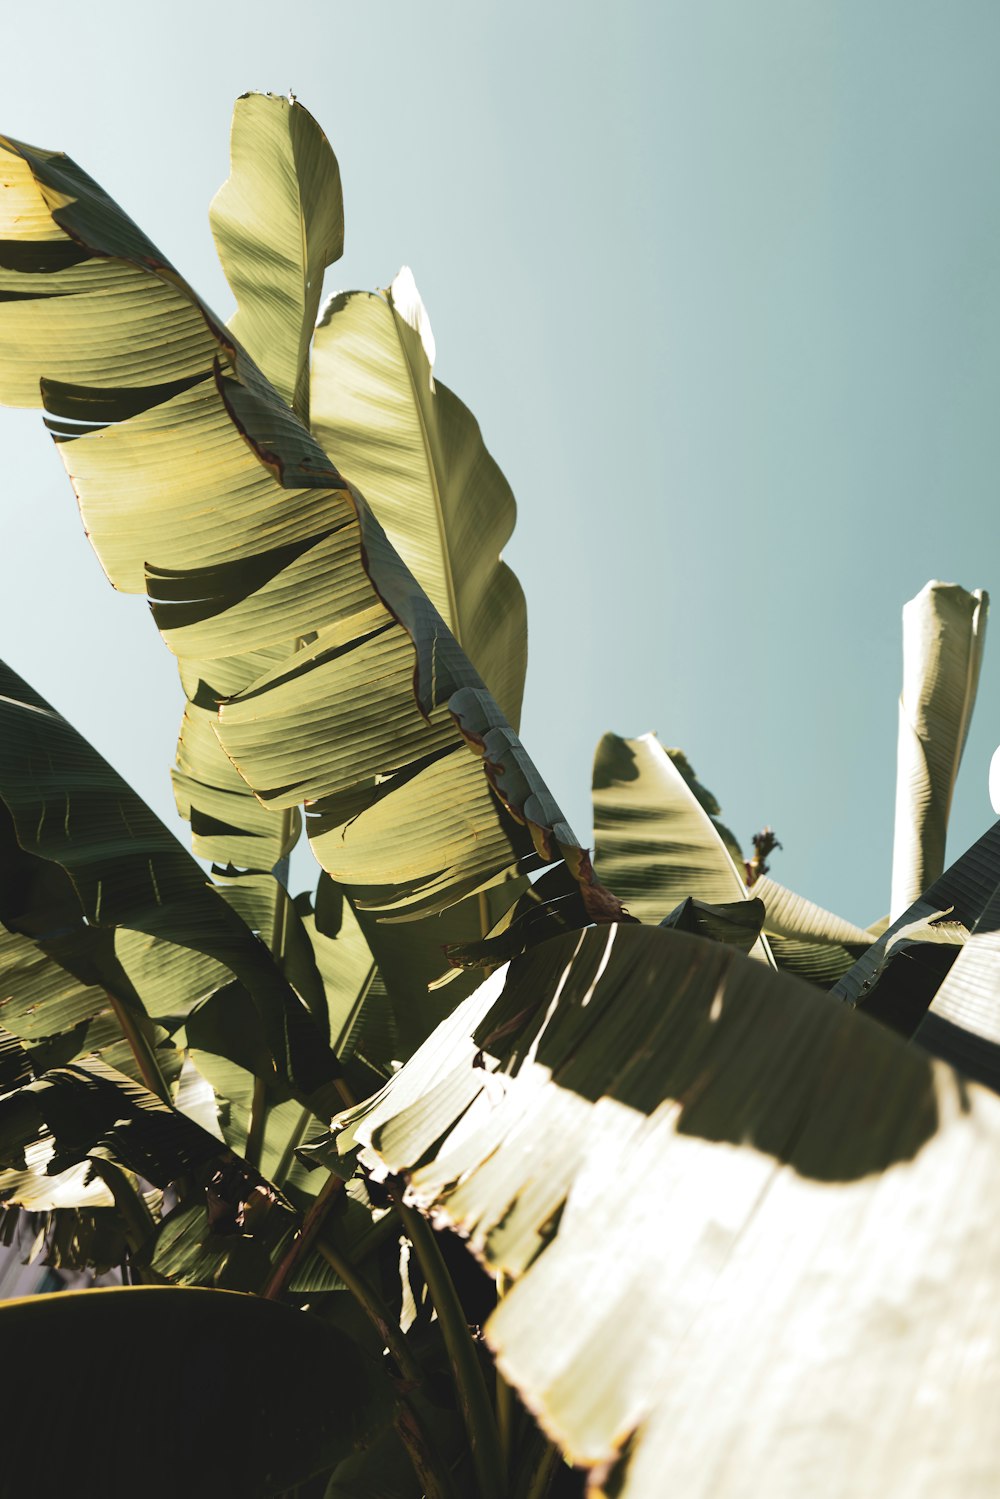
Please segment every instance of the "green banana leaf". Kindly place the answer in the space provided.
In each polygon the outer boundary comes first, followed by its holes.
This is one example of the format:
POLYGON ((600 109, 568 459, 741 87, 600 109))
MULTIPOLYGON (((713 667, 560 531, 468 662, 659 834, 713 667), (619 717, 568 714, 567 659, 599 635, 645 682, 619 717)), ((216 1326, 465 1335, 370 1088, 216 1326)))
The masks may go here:
MULTIPOLYGON (((609 733, 601 740, 595 756, 593 790, 596 850, 595 861, 599 876, 613 888, 634 915, 647 922, 664 920, 671 908, 688 897, 716 906, 746 901, 745 861, 733 834, 720 821, 716 798, 701 783, 681 750, 663 748, 652 734, 631 741, 609 733)), ((763 932, 753 952, 822 987, 831 987, 870 945, 870 934, 786 889, 765 875, 753 881, 752 896, 764 905, 763 932)))
POLYGON ((486 449, 475 417, 451 391, 434 378, 435 345, 429 319, 409 268, 404 267, 384 292, 347 292, 333 297, 324 310, 313 342, 311 426, 321 445, 364 494, 386 534, 492 692, 511 726, 518 727, 527 658, 527 623, 524 596, 517 579, 499 556, 514 527, 516 507, 509 485, 486 449))
POLYGON ((179 1479, 175 1463, 161 1461, 149 1434, 160 1424, 184 1460, 190 1492, 261 1499, 279 1494, 342 1461, 353 1448, 353 1427, 369 1391, 366 1373, 350 1339, 319 1319, 261 1299, 230 1292, 172 1288, 110 1288, 23 1299, 0 1304, 0 1325, 7 1347, 18 1349, 19 1374, 5 1392, 9 1422, 18 1435, 4 1461, 3 1483, 7 1494, 98 1492, 107 1499, 174 1499, 179 1479), (70 1381, 73 1397, 61 1400, 57 1418, 45 1393, 70 1381))
MULTIPOLYGON (((698 781, 683 755, 678 764, 651 733, 632 740, 606 733, 596 748, 593 777, 595 862, 600 878, 618 893, 632 916, 643 922, 660 922, 689 896, 719 907, 748 901, 748 890, 731 852, 731 834, 721 828, 708 808, 718 806, 698 781)), ((759 935, 751 950, 754 957, 774 965, 767 939, 759 935)))
MULTIPOLYGON (((151 1013, 175 1029, 213 993, 236 978, 244 1009, 258 1015, 274 1069, 305 1096, 324 1088, 340 1069, 302 1003, 276 967, 268 951, 132 789, 63 718, 6 666, 0 663, 0 798, 8 817, 8 837, 0 837, 6 872, 0 891, 0 917, 81 978, 80 958, 91 961, 90 988, 106 979, 109 969, 107 933, 114 931, 113 960, 121 971, 135 970, 129 999, 142 998, 151 1013)), ((63 1005, 45 1023, 48 1036, 67 1028, 73 1017, 63 1005)), ((84 1010, 94 1003, 93 993, 84 996, 84 1010)))
POLYGON ((322 295, 324 270, 342 256, 344 238, 344 213, 338 162, 318 124, 302 105, 284 97, 249 93, 235 104, 231 134, 231 175, 211 204, 210 219, 219 257, 239 306, 229 329, 260 367, 283 400, 309 424, 309 349, 322 295))
POLYGON ((764 875, 757 878, 752 887, 753 894, 764 903, 766 912, 764 926, 776 962, 780 968, 825 988, 832 987, 871 944, 872 937, 869 932, 822 908, 764 875))
MULTIPOLYGON (((309 408, 309 346, 320 303, 324 270, 342 254, 344 226, 339 166, 318 122, 297 102, 272 95, 249 94, 236 101, 231 132, 231 174, 211 205, 210 220, 220 258, 239 307, 228 325, 283 398, 307 424, 309 408)), ((204 698, 203 679, 223 696, 247 686, 269 666, 293 652, 297 641, 290 639, 263 651, 254 651, 251 634, 248 653, 209 665, 189 657, 182 664, 181 676, 188 698, 179 743, 174 781, 179 811, 191 822, 194 851, 228 873, 234 896, 238 889, 237 872, 250 871, 259 908, 261 884, 270 890, 271 910, 257 928, 282 963, 293 913, 281 880, 265 878, 285 861, 302 829, 297 808, 277 814, 260 805, 223 751, 214 729, 219 704, 214 697, 204 698)))
POLYGON ((706 807, 715 805, 682 756, 683 769, 651 733, 632 740, 608 733, 601 739, 595 754, 593 784, 595 831, 595 861, 603 879, 621 893, 632 915, 645 922, 659 922, 681 901, 691 895, 714 905, 746 900, 749 892, 720 828, 706 807))
POLYGON ((359 857, 385 909, 435 910, 506 878, 513 868, 566 857, 585 895, 611 916, 618 908, 594 887, 591 865, 491 696, 358 492, 348 485, 249 358, 137 229, 69 159, 6 141, 3 162, 12 162, 15 206, 34 191, 33 223, 48 215, 47 239, 71 265, 44 273, 47 295, 35 295, 43 274, 10 219, 4 232, 17 243, 2 286, 33 294, 0 305, 0 322, 15 308, 16 342, 0 329, 3 398, 37 404, 37 377, 93 541, 108 574, 118 587, 137 590, 149 583, 157 622, 177 654, 219 659, 289 641, 312 642, 223 704, 218 729, 224 748, 264 803, 280 810, 307 799, 314 808, 314 847, 328 871, 350 884, 359 857), (371 871, 357 813, 396 794, 399 837, 384 867, 371 871), (99 297, 88 292, 90 268, 104 277, 99 297))
POLYGON ((944 871, 946 834, 953 792, 975 702, 990 598, 982 589, 970 592, 957 585, 931 581, 903 608, 903 688, 900 700, 895 823, 892 875, 891 916, 893 920, 912 905, 944 871))
POLYGON ((634 1499, 798 1497, 826 1473, 840 1493, 988 1493, 1000 1483, 1000 1443, 994 1418, 1000 1367, 990 1353, 1000 1337, 1000 1236, 992 1206, 1000 1183, 1000 1101, 830 997, 717 943, 642 925, 560 936, 514 962, 501 996, 473 995, 374 1100, 344 1118, 339 1148, 375 1173, 405 1176, 409 1200, 458 1229, 488 1268, 513 1282, 484 1331, 504 1374, 572 1460, 591 1468, 594 1491, 634 1499))

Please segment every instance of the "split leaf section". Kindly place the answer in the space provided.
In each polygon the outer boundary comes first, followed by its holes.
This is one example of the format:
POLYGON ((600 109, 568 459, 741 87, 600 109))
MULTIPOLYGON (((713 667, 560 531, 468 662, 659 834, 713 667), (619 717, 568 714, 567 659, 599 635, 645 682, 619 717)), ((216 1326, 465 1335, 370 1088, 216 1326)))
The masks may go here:
POLYGON ((991 1206, 1000 1183, 1000 1100, 830 997, 727 948, 673 930, 622 926, 561 936, 514 961, 501 997, 473 995, 371 1103, 345 1118, 339 1146, 376 1173, 405 1177, 410 1201, 460 1230, 485 1265, 514 1282, 485 1329, 501 1369, 570 1458, 590 1468, 593 1492, 656 1499, 666 1490, 696 1496, 799 1495, 805 1454, 849 1489, 903 1497, 918 1488, 988 1488, 1000 1482, 1000 1451, 993 1413, 1000 1388, 995 1362, 976 1355, 1000 1336, 999 1232, 991 1206), (871 1409, 881 1410, 877 1440, 872 1440, 871 1409))
MULTIPOLYGON (((0 232, 8 245, 0 290, 0 385, 7 400, 44 404, 76 489, 87 529, 107 573, 118 588, 149 592, 157 624, 180 659, 191 704, 219 714, 210 727, 263 806, 282 813, 307 802, 313 847, 325 869, 376 916, 431 916, 499 884, 520 895, 516 878, 543 863, 566 859, 589 913, 616 920, 621 907, 595 884, 592 867, 493 696, 366 503, 282 400, 248 354, 101 189, 67 158, 5 141, 2 160, 15 196, 0 232), (390 802, 396 837, 371 856, 390 802), (23 203, 36 238, 19 239, 23 203)), ((223 828, 239 828, 239 820, 217 817, 223 828)))

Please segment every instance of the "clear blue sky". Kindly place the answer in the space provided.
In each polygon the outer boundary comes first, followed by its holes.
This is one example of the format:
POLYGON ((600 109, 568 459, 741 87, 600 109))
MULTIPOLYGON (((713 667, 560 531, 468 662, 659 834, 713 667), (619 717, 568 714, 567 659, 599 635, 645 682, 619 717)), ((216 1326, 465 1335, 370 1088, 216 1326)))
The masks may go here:
MULTIPOLYGON (((901 605, 931 576, 995 591, 1000 635, 1000 556, 993 519, 1000 464, 1000 89, 1000 6, 968 0, 694 0, 638 4, 325 0, 231 6, 176 0, 169 7, 55 2, 5 13, 0 131, 69 152, 107 187, 222 314, 232 309, 207 229, 207 202, 226 175, 231 101, 246 89, 294 90, 324 126, 341 160, 348 245, 328 289, 387 284, 402 262, 411 264, 434 324, 440 374, 472 407, 519 500, 519 526, 508 555, 528 594, 531 648, 523 737, 583 837, 589 833, 589 763, 599 734, 655 731, 686 750, 741 839, 769 821, 785 844, 773 875, 852 918, 872 921, 888 908, 901 605)), ((0 410, 4 552, 0 652, 74 721, 168 819, 174 814, 167 776, 181 707, 174 667, 140 601, 115 597, 83 539, 69 485, 36 415, 0 410)), ((980 696, 957 796, 950 848, 955 854, 988 824, 987 766, 1000 737, 1000 639, 988 637, 980 696)))

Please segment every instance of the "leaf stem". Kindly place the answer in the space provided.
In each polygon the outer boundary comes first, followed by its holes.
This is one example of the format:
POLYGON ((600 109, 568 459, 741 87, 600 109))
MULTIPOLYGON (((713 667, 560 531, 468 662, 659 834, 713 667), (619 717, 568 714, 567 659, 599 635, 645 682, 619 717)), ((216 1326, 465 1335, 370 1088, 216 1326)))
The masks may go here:
POLYGON ((155 1054, 155 1049, 143 1030, 140 1017, 134 1013, 128 1005, 110 990, 105 990, 108 1000, 134 1057, 144 1084, 150 1092, 155 1093, 166 1105, 171 1105, 170 1091, 155 1054))
MULTIPOLYGON (((500 1449, 503 1457, 505 1472, 509 1473, 511 1469, 513 1446, 513 1424, 516 1413, 513 1400, 513 1392, 500 1370, 499 1365, 495 1363, 495 1399, 496 1419, 500 1449)), ((506 1278, 501 1271, 497 1281, 497 1292, 498 1302, 502 1299, 506 1289, 506 1278)))
POLYGON ((283 1295, 293 1272, 313 1243, 327 1213, 344 1185, 343 1179, 332 1173, 306 1214, 301 1228, 269 1279, 262 1294, 265 1299, 277 1300, 283 1295))
POLYGON ((479 1358, 459 1299, 432 1229, 419 1212, 404 1202, 399 1191, 390 1194, 420 1263, 431 1299, 436 1311, 453 1372, 459 1404, 467 1432, 481 1499, 503 1499, 506 1487, 506 1473, 496 1422, 479 1358))
MULTIPOLYGON (((281 855, 272 872, 276 887, 270 949, 278 969, 282 969, 287 926, 287 906, 289 898, 285 883, 288 876, 289 854, 284 851, 291 837, 294 808, 289 808, 282 813, 279 840, 281 855)), ((261 1162, 269 1104, 266 1079, 255 1077, 248 1130, 244 1154, 246 1160, 252 1165, 259 1168, 261 1162)))
POLYGON ((399 1395, 393 1423, 399 1438, 406 1451, 418 1481, 424 1499, 458 1499, 451 1473, 441 1459, 436 1462, 427 1437, 412 1403, 407 1396, 399 1395))
POLYGON ((126 1240, 134 1262, 134 1255, 142 1250, 155 1233, 156 1224, 145 1200, 127 1171, 115 1162, 90 1156, 90 1169, 103 1179, 114 1197, 115 1206, 123 1222, 126 1240))
POLYGON ((551 1487, 560 1459, 559 1449, 547 1440, 534 1464, 529 1471, 524 1492, 524 1499, 544 1499, 551 1487))
POLYGON ((303 1106, 302 1112, 296 1125, 290 1134, 280 1158, 271 1178, 278 1187, 283 1186, 294 1162, 294 1153, 305 1134, 313 1114, 310 1108, 303 1106))
POLYGON ((423 1374, 413 1356, 402 1332, 387 1307, 370 1284, 338 1250, 324 1240, 316 1246, 319 1253, 336 1273, 370 1318, 405 1379, 414 1386, 423 1383, 423 1374))
POLYGON ((268 1109, 267 1084, 266 1079, 255 1076, 254 1081, 247 1136, 243 1154, 246 1161, 256 1168, 260 1168, 268 1109))
POLYGON ((394 1423, 398 1435, 406 1450, 426 1499, 457 1499, 451 1474, 440 1458, 436 1462, 417 1411, 410 1398, 412 1391, 424 1384, 424 1376, 391 1312, 373 1287, 338 1250, 325 1240, 320 1240, 316 1246, 318 1252, 335 1272, 371 1320, 398 1369, 400 1378, 394 1379, 399 1403, 394 1423))

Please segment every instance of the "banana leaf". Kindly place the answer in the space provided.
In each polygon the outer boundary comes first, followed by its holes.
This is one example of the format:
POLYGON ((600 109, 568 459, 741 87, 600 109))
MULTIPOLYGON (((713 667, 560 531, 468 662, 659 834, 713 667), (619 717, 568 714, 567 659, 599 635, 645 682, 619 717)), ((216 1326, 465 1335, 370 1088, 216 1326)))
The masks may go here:
POLYGON ((752 887, 753 894, 764 903, 766 913, 763 927, 778 967, 825 988, 830 988, 847 972, 870 945, 872 938, 868 931, 826 910, 764 875, 757 878, 752 887))
POLYGON ((919 1045, 1000 1093, 1000 881, 983 906, 981 915, 949 968, 914 1033, 919 1045))
POLYGON ((86 982, 85 993, 75 989, 42 1024, 50 1036, 99 1013, 97 991, 125 971, 131 989, 122 1002, 144 1001, 149 1013, 178 1026, 210 995, 236 979, 244 1010, 258 1016, 272 1061, 289 1084, 308 1096, 327 1085, 339 1068, 299 998, 276 967, 268 951, 166 829, 124 781, 68 723, 10 669, 0 663, 0 800, 7 816, 0 824, 3 875, 0 884, 0 920, 86 982))
POLYGON ((236 101, 231 130, 231 175, 211 204, 210 221, 220 260, 239 307, 229 328, 259 366, 282 399, 309 424, 309 349, 322 295, 324 270, 342 256, 344 237, 344 211, 338 162, 318 123, 299 102, 279 96, 248 93, 236 101))
POLYGON ((526 606, 520 584, 499 556, 514 527, 516 508, 510 488, 485 446, 474 415, 434 374, 435 343, 428 316, 410 270, 405 266, 383 293, 353 292, 336 295, 325 307, 313 341, 311 425, 321 445, 364 494, 387 535, 484 680, 514 730, 518 726, 527 658, 526 606))
MULTIPOLYGON (((264 804, 279 811, 310 803, 313 845, 325 869, 345 883, 366 882, 369 909, 426 914, 543 862, 566 859, 588 901, 613 920, 618 906, 596 888, 590 862, 482 681, 366 504, 283 402, 249 356, 123 213, 67 158, 4 140, 2 161, 12 196, 2 232, 9 243, 0 289, 30 294, 0 303, 0 390, 4 399, 37 405, 41 394, 79 498, 87 529, 109 576, 120 589, 149 590, 158 627, 179 656, 223 662, 243 653, 308 641, 223 703, 217 728, 225 750, 264 804), (364 812, 394 797, 398 836, 379 868, 371 868, 364 812)), ((205 680, 200 701, 220 696, 205 680)))
POLYGON ((1000 1448, 994 1416, 1000 1365, 990 1352, 1000 1340, 1000 1234, 992 1207, 1000 1181, 1000 1100, 829 996, 716 943, 647 925, 557 937, 512 963, 504 992, 472 996, 376 1098, 344 1118, 339 1148, 378 1175, 404 1176, 409 1200, 462 1233, 485 1266, 512 1283, 484 1330, 502 1371, 570 1459, 590 1469, 593 1492, 648 1499, 671 1493, 715 1499, 758 1494, 797 1499, 804 1489, 899 1496, 989 1491, 1000 1482, 1000 1448))
MULTIPOLYGON (((663 748, 653 734, 629 741, 608 733, 599 743, 594 764, 594 808, 597 870, 635 915, 645 921, 660 921, 685 897, 721 906, 746 901, 749 892, 744 881, 746 863, 732 832, 720 821, 718 800, 702 784, 682 751, 663 748)), ((762 875, 753 882, 752 896, 764 905, 763 930, 754 954, 767 957, 778 966, 826 989, 836 982, 870 945, 871 935, 762 875)))
MULTIPOLYGON (((747 900, 748 891, 724 837, 706 806, 715 803, 696 780, 685 759, 683 770, 651 733, 633 741, 606 733, 596 749, 593 778, 596 860, 602 877, 622 893, 631 914, 642 922, 662 921, 681 900, 691 895, 713 905, 747 900)), ((757 946, 756 955, 770 961, 765 942, 757 946)))
MULTIPOLYGON (((987 912, 995 889, 1000 882, 1000 823, 995 824, 936 880, 914 903, 883 931, 832 989, 832 994, 889 1025, 908 1038, 915 1034, 961 950, 954 942, 941 943, 932 939, 925 928, 946 916, 952 926, 960 925, 966 933, 975 930, 987 912), (901 934, 911 940, 899 944, 901 934)), ((940 1028, 932 1027, 922 1038, 929 1047, 932 1033, 940 1028)))
POLYGON ((899 707, 899 732, 891 907, 892 920, 912 905, 944 871, 946 833, 954 788, 976 697, 990 597, 982 590, 970 592, 957 585, 931 581, 903 608, 903 687, 899 707))

